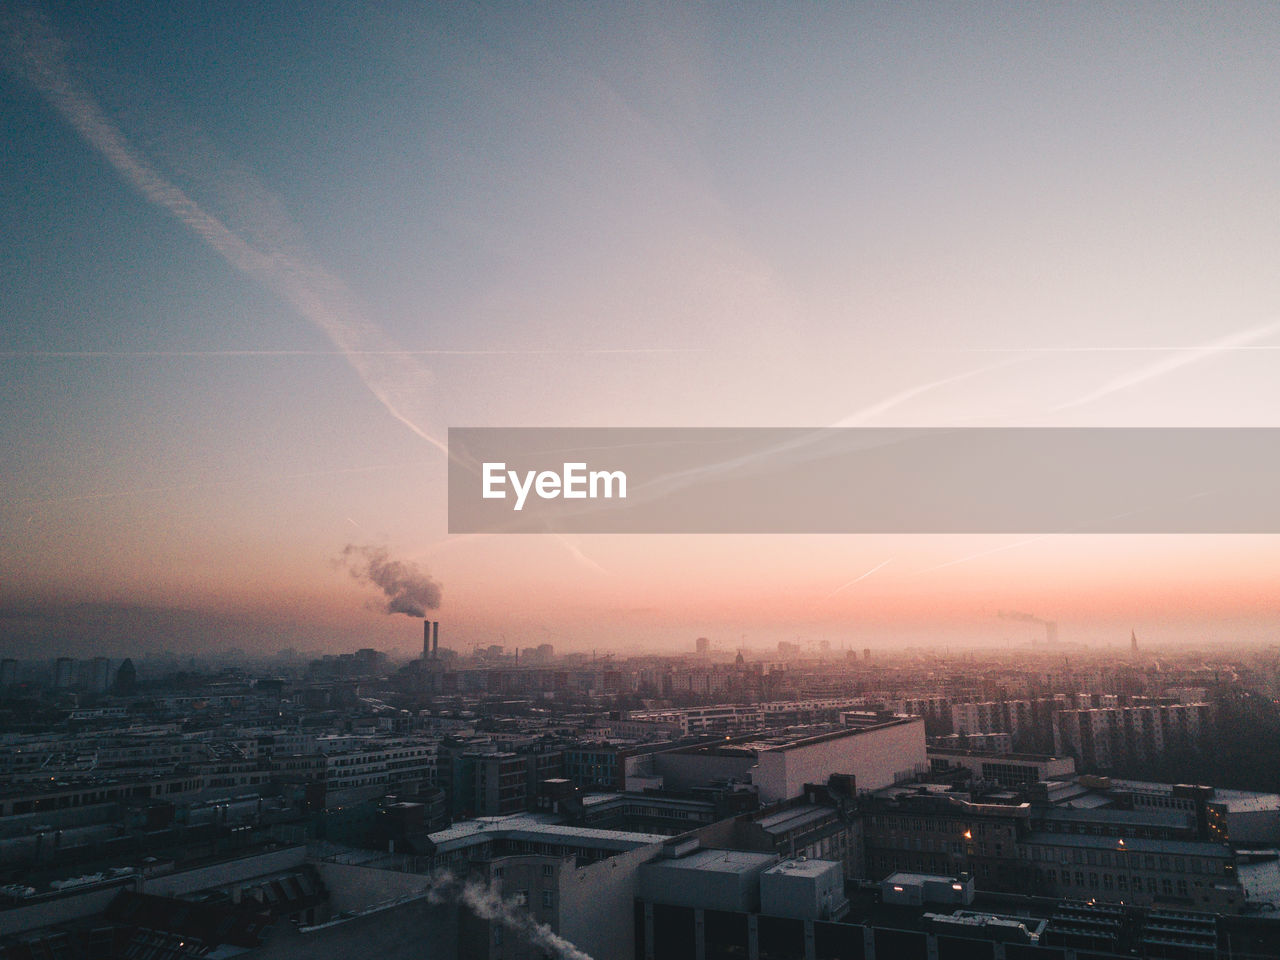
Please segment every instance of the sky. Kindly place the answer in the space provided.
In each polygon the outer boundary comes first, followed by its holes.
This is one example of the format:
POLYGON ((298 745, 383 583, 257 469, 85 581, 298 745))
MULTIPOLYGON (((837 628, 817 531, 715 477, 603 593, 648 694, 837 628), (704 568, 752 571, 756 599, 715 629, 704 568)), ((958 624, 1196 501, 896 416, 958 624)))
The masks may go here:
POLYGON ((379 608, 380 590, 353 576, 345 547, 378 548, 441 584, 442 645, 555 643, 560 650, 688 649, 703 634, 723 649, 793 640, 847 644, 1030 641, 997 611, 1014 608, 1061 622, 1063 639, 1125 643, 1131 627, 1154 640, 1275 639, 1280 611, 1278 536, 449 536, 443 444, 452 426, 1280 426, 1280 143, 1279 20, 1271 3, 438 4, 2 2, 0 18, 0 649, 14 656, 215 649, 420 650, 418 624, 379 608))

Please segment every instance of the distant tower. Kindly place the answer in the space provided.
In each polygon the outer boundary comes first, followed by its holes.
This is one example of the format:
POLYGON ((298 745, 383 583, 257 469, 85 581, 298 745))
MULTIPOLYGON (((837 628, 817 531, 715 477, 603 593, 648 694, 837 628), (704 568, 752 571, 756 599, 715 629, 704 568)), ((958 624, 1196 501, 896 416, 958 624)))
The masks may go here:
POLYGON ((80 667, 81 680, 90 692, 96 694, 106 693, 109 688, 110 678, 110 662, 108 658, 102 657, 96 657, 91 660, 81 662, 80 667))
POLYGON ((117 669, 113 687, 113 692, 120 695, 131 695, 137 690, 136 670, 130 658, 125 658, 117 669))
POLYGON ((704 657, 708 655, 710 650, 710 642, 708 637, 698 637, 695 642, 697 655, 704 657))
POLYGON ((1138 652, 1138 642, 1135 629, 1131 629, 1131 636, 1130 643, 1132 652, 1138 652))
POLYGON ((61 657, 56 659, 54 674, 54 681, 53 685, 55 689, 69 689, 75 681, 75 659, 66 657, 61 657))

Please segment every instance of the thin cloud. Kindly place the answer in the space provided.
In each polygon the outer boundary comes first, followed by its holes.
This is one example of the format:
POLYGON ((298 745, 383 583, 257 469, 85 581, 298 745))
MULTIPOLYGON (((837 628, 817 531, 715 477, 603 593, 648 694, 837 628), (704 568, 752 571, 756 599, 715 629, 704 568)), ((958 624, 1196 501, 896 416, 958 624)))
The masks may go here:
POLYGON ((706 352, 699 348, 548 348, 544 349, 501 349, 345 350, 258 349, 133 351, 0 351, 0 359, 135 359, 158 358, 227 358, 248 357, 379 356, 397 357, 418 356, 519 356, 638 355, 706 352))
POLYGON ((1000 546, 977 552, 916 571, 916 575, 921 575, 979 559, 994 554, 1014 549, 1046 539, 1051 534, 1042 534, 1023 539, 1000 546))
POLYGON ((175 484, 126 489, 50 498, 28 498, 15 501, 19 506, 40 506, 61 505, 82 502, 92 502, 177 492, 186 492, 251 484, 263 484, 303 479, 366 473, 396 469, 395 465, 376 465, 377 466, 341 468, 293 473, 274 476, 250 477, 203 481, 185 484, 175 484))
POLYGON ((852 427, 874 419, 922 395, 943 387, 1023 362, 1024 358, 1011 358, 912 386, 850 413, 824 428, 818 428, 775 445, 727 460, 688 469, 659 477, 638 487, 632 499, 657 496, 681 489, 701 480, 730 472, 761 465, 775 466, 787 458, 802 458, 805 452, 824 439, 824 430, 852 427))
POLYGON ((831 427, 850 427, 873 419, 917 397, 941 387, 966 380, 1022 362, 1022 357, 1001 361, 913 386, 851 413, 831 425, 831 427))
MULTIPOLYGON (((447 445, 418 423, 414 408, 421 405, 420 390, 429 380, 429 373, 389 343, 383 331, 365 315, 341 280, 322 267, 307 251, 283 241, 259 240, 257 246, 238 234, 166 178, 147 157, 130 142, 68 69, 64 46, 39 10, 29 9, 3 14, 2 29, 7 65, 39 92, 93 149, 97 150, 126 182, 151 203, 169 213, 239 271, 268 287, 324 332, 387 411, 418 436, 447 454, 447 445)), ((281 223, 275 233, 280 238, 296 233, 291 224, 281 223)))
POLYGON ((1256 342, 1280 333, 1280 320, 1255 326, 1197 346, 1181 350, 1161 360, 1140 367, 1128 373, 1109 381, 1098 388, 1075 399, 1053 408, 1054 412, 1079 407, 1110 395, 1165 376, 1190 365, 1202 362, 1224 353, 1249 348, 1256 342))
POLYGON ((893 558, 890 558, 883 561, 872 568, 846 582, 830 592, 827 596, 827 599, 831 599, 847 588, 859 582, 868 578, 892 562, 893 558))

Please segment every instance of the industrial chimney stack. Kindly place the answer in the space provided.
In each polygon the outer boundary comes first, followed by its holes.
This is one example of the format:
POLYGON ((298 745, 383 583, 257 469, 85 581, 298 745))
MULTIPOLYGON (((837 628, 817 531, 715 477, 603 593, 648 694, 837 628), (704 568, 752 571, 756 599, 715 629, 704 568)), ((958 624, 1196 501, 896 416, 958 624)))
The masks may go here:
POLYGON ((432 660, 438 659, 438 647, 439 621, 424 620, 424 628, 423 659, 432 660))

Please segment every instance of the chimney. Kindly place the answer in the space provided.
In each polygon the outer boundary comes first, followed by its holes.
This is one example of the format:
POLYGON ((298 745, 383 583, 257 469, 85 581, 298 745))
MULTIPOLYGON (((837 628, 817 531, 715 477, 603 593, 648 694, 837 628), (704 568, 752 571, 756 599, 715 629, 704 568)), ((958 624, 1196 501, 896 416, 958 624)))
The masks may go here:
POLYGON ((429 659, 431 656, 431 621, 424 619, 424 630, 423 653, 422 655, 423 659, 429 659))
POLYGON ((432 625, 432 659, 438 659, 439 622, 435 621, 432 625))

